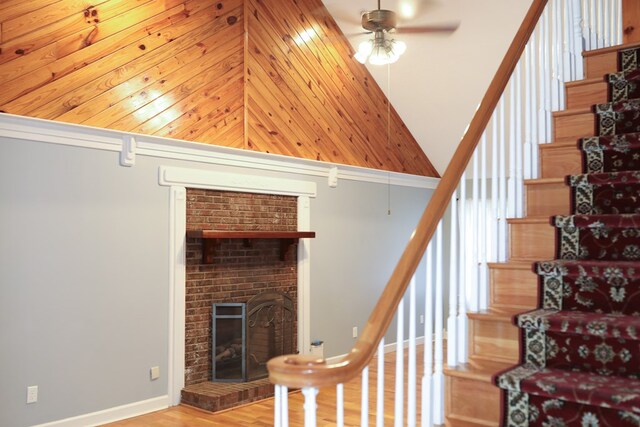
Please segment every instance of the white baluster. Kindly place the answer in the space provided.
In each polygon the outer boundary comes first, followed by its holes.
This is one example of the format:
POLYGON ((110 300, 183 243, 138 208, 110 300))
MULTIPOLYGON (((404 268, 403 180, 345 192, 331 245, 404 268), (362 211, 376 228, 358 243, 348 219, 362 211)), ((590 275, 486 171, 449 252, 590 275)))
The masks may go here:
POLYGON ((494 111, 492 119, 492 138, 491 153, 492 157, 491 162, 491 201, 493 218, 491 224, 491 228, 490 232, 491 238, 490 249, 491 247, 491 258, 494 262, 498 260, 499 232, 499 212, 498 207, 499 197, 498 186, 499 182, 498 165, 499 167, 498 155, 499 151, 498 134, 498 122, 497 111, 494 111))
POLYGON ((616 33, 615 45, 622 44, 623 40, 623 31, 622 10, 621 0, 614 0, 616 12, 615 13, 616 25, 616 29, 615 33, 616 33))
POLYGON ((460 205, 458 218, 460 238, 459 261, 460 268, 459 275, 458 308, 457 327, 457 363, 466 363, 467 359, 467 305, 466 301, 467 295, 467 284, 466 280, 467 274, 467 247, 468 249, 466 227, 467 229, 466 212, 466 172, 462 174, 460 185, 460 205))
POLYGON ((378 347, 377 358, 377 387, 376 394, 377 392, 376 411, 376 427, 384 427, 384 340, 384 336, 380 342, 378 347))
POLYGON ((564 70, 563 51, 565 43, 564 37, 563 26, 564 22, 563 17, 563 5, 567 2, 558 0, 554 0, 555 4, 554 15, 554 24, 555 22, 553 39, 554 47, 554 69, 555 71, 554 76, 557 90, 556 99, 553 110, 554 111, 562 110, 565 106, 564 75, 564 70))
POLYGON ((590 0, 590 4, 589 8, 590 14, 590 49, 598 49, 598 28, 597 5, 598 1, 594 0, 590 0))
POLYGON ((404 298, 400 300, 397 311, 397 327, 396 350, 396 363, 395 394, 394 427, 402 427, 404 414, 403 415, 404 395, 404 298))
POLYGON ((584 45, 586 50, 591 50, 592 46, 591 41, 592 41, 591 32, 591 0, 583 0, 582 3, 581 8, 583 12, 584 19, 582 23, 583 35, 582 35, 585 45, 584 45))
POLYGON ((363 369, 362 374, 361 387, 362 391, 361 396, 361 427, 367 427, 369 420, 369 370, 368 366, 363 369))
POLYGON ((480 168, 481 176, 480 180, 481 188, 481 196, 479 208, 479 228, 480 230, 478 243, 479 257, 479 284, 478 288, 479 298, 478 303, 480 311, 488 308, 488 287, 486 271, 487 271, 488 249, 489 240, 488 235, 488 231, 487 210, 488 206, 487 187, 487 140, 486 133, 482 135, 481 144, 481 163, 480 168))
POLYGON ((516 122, 515 120, 516 136, 515 148, 516 176, 515 192, 516 198, 516 206, 515 217, 520 218, 524 216, 524 198, 523 194, 524 188, 523 178, 524 174, 523 165, 523 155, 522 106, 523 102, 522 97, 522 80, 521 76, 522 70, 522 59, 517 65, 515 72, 515 84, 516 94, 515 98, 516 110, 516 122))
POLYGON ((546 8, 540 19, 537 30, 539 39, 538 54, 538 70, 539 98, 540 96, 538 107, 538 143, 547 141, 547 113, 546 108, 547 88, 549 85, 549 81, 547 77, 547 56, 546 52, 547 44, 547 29, 546 8))
POLYGON ((304 422, 305 427, 316 427, 316 411, 317 413, 316 397, 318 393, 318 389, 309 387, 302 388, 302 393, 304 397, 304 422))
POLYGON ((584 49, 584 40, 583 36, 584 18, 582 4, 580 0, 571 0, 572 26, 572 30, 574 35, 572 48, 574 71, 571 77, 572 80, 582 79, 584 75, 584 66, 582 58, 582 53, 584 49))
POLYGON ((469 233, 469 244, 471 247, 471 258, 468 263, 471 267, 469 273, 470 273, 469 282, 469 309, 472 313, 478 311, 479 263, 479 235, 484 225, 480 227, 479 218, 479 206, 480 201, 479 184, 479 165, 480 147, 475 150, 472 160, 473 169, 472 186, 472 208, 471 233, 469 233))
POLYGON ((338 427, 344 427, 344 388, 343 384, 336 384, 336 423, 338 427))
POLYGON ((507 215, 507 211, 506 158, 505 122, 505 103, 503 97, 500 101, 499 106, 500 128, 499 149, 499 169, 498 173, 499 179, 499 193, 498 198, 499 202, 498 211, 498 228, 497 232, 498 238, 498 261, 505 261, 507 250, 507 226, 506 221, 507 215))
POLYGON ((282 427, 288 427, 289 425, 288 412, 288 388, 285 386, 281 386, 281 409, 282 423, 282 427))
POLYGON ((524 114, 525 121, 524 130, 524 177, 529 180, 532 176, 531 158, 532 136, 532 92, 531 88, 532 82, 532 73, 531 42, 529 42, 526 47, 524 52, 525 64, 525 85, 524 114))
POLYGON ((554 81, 555 81, 553 74, 553 44, 554 40, 550 31, 553 25, 551 18, 551 7, 547 7, 544 13, 546 17, 544 21, 546 42, 545 53, 545 63, 546 67, 544 71, 546 82, 546 89, 545 96, 546 100, 544 109, 545 113, 545 137, 543 142, 546 143, 551 142, 553 128, 552 121, 553 101, 554 97, 553 90, 554 81))
POLYGON ((538 131, 539 127, 538 122, 539 118, 538 109, 538 87, 537 82, 539 77, 535 70, 538 65, 537 58, 537 41, 534 33, 530 41, 531 46, 530 53, 530 67, 532 79, 531 78, 530 107, 531 120, 530 118, 531 128, 530 130, 531 134, 530 157, 531 173, 530 178, 534 179, 538 177, 538 168, 537 164, 538 156, 538 145, 540 140, 538 131))
POLYGON ((595 12, 596 24, 597 44, 597 48, 604 48, 604 22, 605 18, 603 8, 603 0, 595 2, 595 6, 596 10, 595 12))
POLYGON ((457 236, 457 192, 454 190, 450 204, 450 239, 449 244, 450 248, 449 265, 449 284, 448 288, 449 294, 449 310, 447 322, 447 365, 452 367, 457 365, 457 336, 456 332, 457 314, 457 269, 457 265, 458 259, 457 252, 457 245, 458 241, 457 236))
POLYGON ((274 427, 283 427, 282 420, 282 402, 281 404, 282 399, 281 390, 282 386, 276 384, 274 387, 275 394, 274 409, 274 427))
POLYGON ((422 381, 421 406, 421 427, 432 427, 433 405, 432 397, 433 365, 433 294, 434 290, 433 285, 433 261, 432 254, 433 240, 427 245, 426 256, 426 275, 425 298, 425 318, 424 341, 424 350, 423 361, 424 367, 422 381))
MULTIPOLYGON (((516 89, 514 76, 512 76, 509 86, 509 128, 508 151, 508 165, 507 194, 506 200, 507 206, 507 217, 515 217, 517 206, 516 185, 517 181, 516 172, 516 145, 517 141, 516 136, 516 106, 515 95, 516 89)), ((503 127, 507 124, 503 123, 503 127)))
POLYGON ((410 287, 409 314, 409 341, 408 356, 407 379, 407 426, 416 426, 416 289, 415 276, 411 278, 410 287))
POLYGON ((562 49, 563 73, 563 81, 573 81, 573 73, 575 66, 573 62, 572 49, 574 45, 574 34, 573 27, 574 23, 573 18, 573 5, 572 7, 573 0, 567 0, 562 2, 564 16, 565 18, 562 25, 563 31, 563 45, 562 49))
POLYGON ((442 242, 442 221, 440 221, 436 233, 436 277, 435 308, 435 353, 434 358, 435 364, 434 368, 433 389, 433 415, 432 419, 434 424, 444 424, 444 386, 443 363, 443 283, 442 242))
POLYGON ((545 89, 544 95, 545 99, 544 105, 545 121, 544 143, 551 142, 552 136, 552 102, 553 96, 552 92, 553 80, 552 70, 553 72, 552 53, 552 39, 550 31, 551 23, 549 15, 550 15, 550 9, 548 6, 543 13, 542 20, 544 27, 545 43, 545 47, 544 51, 545 59, 544 67, 545 89))
POLYGON ((559 14, 559 8, 560 2, 553 0, 548 4, 547 9, 551 9, 550 13, 551 17, 551 30, 550 43, 551 65, 551 111, 556 111, 560 110, 561 87, 560 82, 560 71, 559 51, 561 46, 560 39, 560 32, 559 28, 561 20, 561 16, 559 14))
POLYGON ((602 5, 603 10, 602 11, 603 16, 602 20, 604 21, 602 27, 602 47, 606 47, 611 46, 611 33, 613 29, 613 24, 611 21, 611 14, 613 7, 613 2, 607 0, 606 4, 602 5))

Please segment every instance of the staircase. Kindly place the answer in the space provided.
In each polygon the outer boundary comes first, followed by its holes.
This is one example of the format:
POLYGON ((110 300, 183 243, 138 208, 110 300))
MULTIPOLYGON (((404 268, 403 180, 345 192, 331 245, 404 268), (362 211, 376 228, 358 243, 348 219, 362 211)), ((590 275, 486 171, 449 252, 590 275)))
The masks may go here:
MULTIPOLYGON (((495 375, 508 369, 521 361, 519 344, 521 332, 512 320, 515 314, 533 310, 538 306, 538 276, 532 267, 533 262, 556 259, 556 229, 549 218, 553 216, 573 215, 571 199, 572 195, 571 187, 566 182, 566 176, 583 174, 582 156, 577 143, 578 138, 596 135, 599 127, 593 105, 611 102, 608 75, 618 71, 618 50, 639 47, 638 43, 584 53, 586 79, 566 84, 567 110, 553 113, 554 141, 540 147, 541 179, 526 181, 526 218, 509 220, 509 258, 507 262, 490 264, 490 309, 484 312, 469 314, 469 362, 465 365, 445 370, 447 391, 445 404, 446 426, 498 426, 501 419, 501 391, 491 382, 495 375)), ((535 319, 521 315, 520 323, 542 321, 540 312, 535 319)), ((622 204, 635 204, 636 212, 640 202, 636 199, 623 200, 622 204)), ((636 258, 632 264, 640 271, 640 262, 636 258)), ((634 87, 628 97, 640 98, 640 94, 633 93, 634 87)), ((581 425, 579 418, 566 425, 581 425)), ((542 263, 538 267, 543 270, 546 264, 542 263)), ((618 96, 617 90, 612 90, 613 95, 618 96)), ((637 64, 631 64, 631 68, 638 68, 637 64)))

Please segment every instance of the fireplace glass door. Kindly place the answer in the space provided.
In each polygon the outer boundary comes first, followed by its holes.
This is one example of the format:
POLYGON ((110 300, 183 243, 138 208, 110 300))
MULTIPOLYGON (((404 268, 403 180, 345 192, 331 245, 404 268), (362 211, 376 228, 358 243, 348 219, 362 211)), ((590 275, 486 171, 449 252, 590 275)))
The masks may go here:
POLYGON ((214 356, 212 362, 212 381, 243 382, 246 378, 246 332, 245 315, 246 305, 242 303, 217 303, 212 306, 212 333, 214 356))

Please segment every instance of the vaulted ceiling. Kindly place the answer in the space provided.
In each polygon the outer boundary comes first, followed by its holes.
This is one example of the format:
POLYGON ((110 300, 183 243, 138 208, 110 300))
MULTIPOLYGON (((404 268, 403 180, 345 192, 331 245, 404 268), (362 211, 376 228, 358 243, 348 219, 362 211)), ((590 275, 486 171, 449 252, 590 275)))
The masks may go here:
MULTIPOLYGON (((436 168, 442 174, 489 84, 506 50, 531 3, 531 0, 381 0, 381 8, 401 11, 403 3, 418 6, 414 17, 401 19, 401 23, 412 26, 456 23, 460 25, 454 33, 404 34, 395 36, 407 43, 407 49, 398 62, 390 66, 374 66, 367 64, 367 68, 386 94, 402 119, 436 168)), ((362 30, 358 20, 362 12, 377 8, 377 0, 322 0, 354 48, 369 36, 352 34, 362 30)))
POLYGON ((0 10, 0 111, 8 113, 271 153, 420 175, 438 176, 431 163, 367 70, 353 59, 350 46, 320 0, 269 1, 263 0, 42 0, 2 0, 0 10))

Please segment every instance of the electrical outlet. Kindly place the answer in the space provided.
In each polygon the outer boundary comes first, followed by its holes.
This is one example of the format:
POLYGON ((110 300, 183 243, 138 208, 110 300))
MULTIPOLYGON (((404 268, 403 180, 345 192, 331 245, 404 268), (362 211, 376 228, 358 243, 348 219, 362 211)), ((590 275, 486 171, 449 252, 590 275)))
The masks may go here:
POLYGON ((155 380, 159 378, 160 376, 160 370, 158 366, 155 366, 150 368, 150 378, 151 380, 155 380))
POLYGON ((357 326, 354 326, 352 332, 352 336, 353 338, 357 338, 358 336, 358 330, 357 326))
POLYGON ((419 320, 420 318, 420 324, 424 324, 424 315, 421 314, 419 320))
POLYGON ((28 404, 32 403, 36 403, 38 399, 38 387, 37 385, 35 386, 28 386, 27 389, 27 399, 26 403, 28 404))

